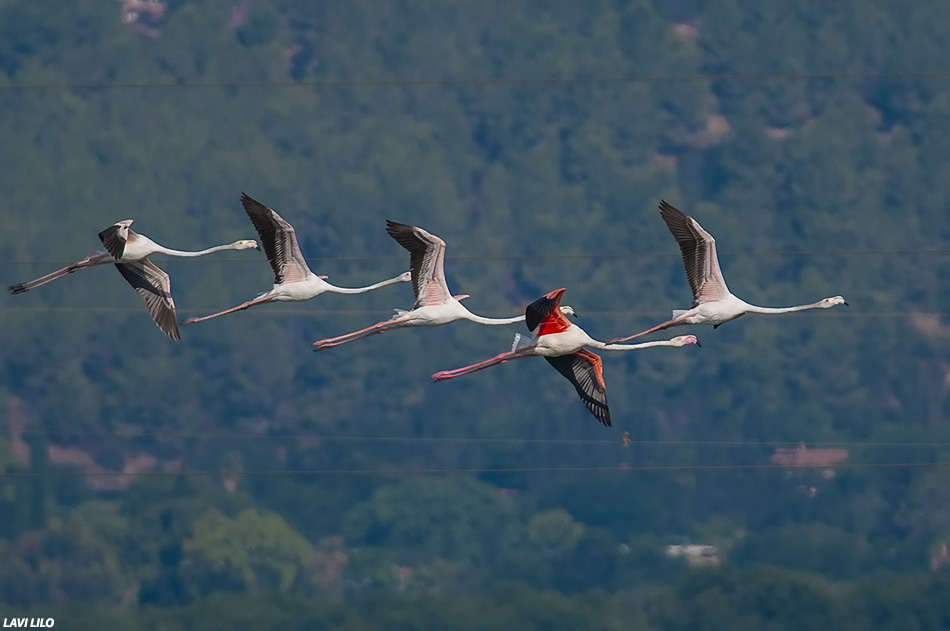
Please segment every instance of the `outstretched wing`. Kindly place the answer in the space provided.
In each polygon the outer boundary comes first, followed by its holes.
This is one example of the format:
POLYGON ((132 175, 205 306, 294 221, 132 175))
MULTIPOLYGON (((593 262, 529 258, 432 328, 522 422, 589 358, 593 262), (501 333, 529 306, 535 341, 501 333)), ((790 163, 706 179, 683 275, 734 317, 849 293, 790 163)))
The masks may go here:
POLYGON ((536 336, 564 331, 570 327, 570 323, 560 309, 561 299, 566 289, 562 288, 548 293, 527 306, 525 313, 525 322, 529 331, 535 332, 541 324, 536 336))
POLYGON ((715 239, 692 218, 665 201, 661 201, 659 206, 661 216, 680 247, 687 278, 693 293, 692 309, 702 303, 718 300, 726 296, 729 292, 721 273, 717 255, 715 239))
POLYGON ((143 299, 150 314, 161 330, 173 340, 179 340, 180 336, 177 323, 176 310, 171 293, 169 276, 147 258, 137 261, 116 263, 117 269, 143 299))
POLYGON ((242 192, 241 203, 259 235, 263 249, 274 273, 275 284, 290 283, 304 280, 312 273, 300 251, 293 226, 281 217, 273 210, 242 192))
POLYGON ((120 221, 98 233, 98 235, 106 250, 110 254, 117 260, 122 258, 127 241, 131 232, 130 227, 133 222, 132 218, 120 221))
POLYGON ((601 357, 585 349, 581 349, 573 354, 544 358, 573 384, 582 401, 589 410, 604 426, 611 427, 611 422, 606 393, 606 387, 603 377, 601 357))
POLYGON ((418 227, 387 220, 387 233, 403 247, 410 252, 410 269, 412 286, 416 299, 413 309, 423 306, 443 304, 451 297, 444 275, 444 257, 446 244, 442 239, 418 227))

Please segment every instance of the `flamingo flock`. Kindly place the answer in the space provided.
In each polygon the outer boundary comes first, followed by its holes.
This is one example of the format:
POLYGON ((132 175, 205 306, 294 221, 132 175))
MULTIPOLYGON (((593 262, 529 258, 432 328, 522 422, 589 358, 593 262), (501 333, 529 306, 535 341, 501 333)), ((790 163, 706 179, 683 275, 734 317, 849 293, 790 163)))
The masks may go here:
MULTIPOLYGON (((415 299, 409 311, 397 310, 392 318, 352 332, 312 343, 316 352, 401 328, 441 326, 461 319, 488 326, 525 322, 531 338, 516 334, 511 350, 473 364, 432 374, 433 381, 445 381, 523 358, 542 356, 573 385, 583 404, 603 426, 612 426, 601 357, 587 347, 605 351, 627 351, 655 347, 701 346, 695 335, 684 335, 665 340, 626 345, 622 342, 668 328, 696 324, 720 325, 749 313, 777 314, 849 304, 839 295, 808 304, 781 308, 761 307, 744 302, 729 291, 720 269, 714 238, 691 217, 662 200, 659 212, 680 248, 693 299, 689 310, 674 310, 671 319, 635 334, 603 342, 592 338, 567 317, 577 317, 573 307, 560 304, 566 288, 555 289, 526 306, 524 314, 505 318, 489 318, 472 313, 460 303, 468 294, 451 294, 444 275, 445 241, 418 226, 386 221, 386 232, 410 254, 409 271, 371 285, 354 288, 339 287, 326 282, 326 276, 315 275, 302 255, 293 226, 275 211, 242 192, 241 203, 256 232, 274 276, 273 288, 239 305, 210 315, 184 319, 180 325, 189 325, 272 302, 309 300, 324 293, 359 294, 401 282, 411 282, 415 299)), ((13 294, 25 293, 74 272, 111 263, 143 299, 149 313, 162 332, 173 340, 181 339, 169 276, 148 258, 152 253, 179 257, 197 257, 225 250, 262 249, 255 240, 242 240, 197 251, 183 251, 165 247, 130 229, 133 220, 126 218, 98 233, 104 249, 41 277, 8 287, 13 294)))

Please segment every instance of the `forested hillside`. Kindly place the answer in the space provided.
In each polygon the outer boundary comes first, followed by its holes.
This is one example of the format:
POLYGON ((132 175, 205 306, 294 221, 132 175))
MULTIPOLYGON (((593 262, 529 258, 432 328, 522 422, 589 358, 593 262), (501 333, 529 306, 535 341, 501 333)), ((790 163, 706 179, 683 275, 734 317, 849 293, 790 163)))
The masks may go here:
MULTIPOLYGON (((950 82, 945 3, 636 0, 629 2, 262 2, 0 0, 0 256, 6 286, 38 277, 101 248, 96 233, 122 218, 163 246, 195 250, 257 236, 238 200, 243 190, 292 222, 311 268, 339 286, 367 285, 406 271, 410 257, 385 231, 386 218, 423 227, 446 241, 448 286, 477 314, 506 318, 559 286, 589 335, 602 340, 638 332, 689 306, 690 292, 676 244, 656 210, 662 198, 685 210, 715 236, 729 289, 755 305, 787 306, 842 294, 851 306, 662 332, 697 334, 703 347, 602 353, 614 427, 604 428, 589 415, 568 383, 539 358, 435 384, 429 375, 503 352, 524 326, 451 325, 398 331, 314 354, 310 342, 371 325, 413 305, 408 283, 356 296, 324 294, 309 302, 265 305, 182 329, 179 343, 164 337, 122 277, 105 265, 0 301, 0 430, 0 612, 54 616, 93 628, 104 616, 125 617, 127 629, 234 628, 239 620, 296 620, 301 628, 473 629, 944 628, 950 624, 946 597, 950 449, 950 295, 950 82), (716 546, 715 567, 693 569, 663 551, 686 542, 716 546), (783 457, 813 466, 782 469, 783 457)), ((169 273, 180 320, 235 306, 271 288, 274 276, 262 253, 252 251, 154 261, 169 273)))

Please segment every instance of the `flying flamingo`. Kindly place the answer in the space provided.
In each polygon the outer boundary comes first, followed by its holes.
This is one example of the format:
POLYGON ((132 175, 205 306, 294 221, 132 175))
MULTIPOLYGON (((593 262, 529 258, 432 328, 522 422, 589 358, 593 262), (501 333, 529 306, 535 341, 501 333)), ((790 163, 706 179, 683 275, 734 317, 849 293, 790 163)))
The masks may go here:
POLYGON ((360 294, 391 284, 410 281, 410 273, 406 272, 397 277, 359 288, 347 288, 335 286, 325 281, 326 276, 317 276, 310 269, 300 250, 294 228, 273 210, 242 192, 241 203, 258 233, 275 278, 273 288, 251 300, 229 309, 202 317, 193 317, 183 320, 182 325, 192 324, 221 316, 262 304, 278 301, 306 301, 326 292, 345 294, 360 294))
MULTIPOLYGON (((415 301, 410 311, 399 310, 390 320, 383 321, 366 328, 336 337, 324 339, 313 343, 315 352, 395 329, 418 326, 438 326, 462 319, 485 325, 505 325, 523 321, 526 317, 522 315, 509 318, 490 318, 477 315, 467 310, 460 302, 468 294, 451 295, 445 279, 444 269, 445 241, 421 228, 387 220, 387 232, 410 253, 410 270, 415 301)), ((574 312, 566 305, 563 309, 574 312)))
POLYGON ((10 291, 14 294, 23 293, 82 269, 113 263, 122 275, 142 297, 151 316, 165 334, 176 341, 180 339, 174 303, 171 293, 169 276, 146 257, 155 254, 163 254, 178 257, 197 257, 223 250, 259 249, 257 242, 250 240, 240 240, 230 244, 217 246, 198 251, 184 251, 167 248, 130 229, 133 219, 127 219, 118 222, 98 234, 105 249, 44 276, 30 281, 10 286, 10 291))
POLYGON ((842 304, 849 305, 842 296, 833 296, 810 304, 780 308, 762 307, 749 304, 735 296, 729 290, 722 275, 717 255, 715 239, 692 218, 666 202, 662 200, 659 206, 661 216, 679 245, 684 263, 687 278, 693 293, 693 301, 689 310, 673 310, 671 319, 634 335, 612 339, 610 343, 621 342, 671 327, 693 324, 710 324, 715 328, 724 323, 750 313, 779 314, 811 309, 826 309, 842 304))
POLYGON ((533 339, 526 345, 522 346, 517 336, 512 350, 483 361, 457 369, 437 372, 431 376, 436 381, 444 381, 511 361, 534 356, 543 356, 549 363, 572 383, 585 406, 605 427, 611 425, 601 358, 584 347, 589 346, 604 350, 633 350, 658 346, 680 347, 691 344, 701 345, 694 335, 680 336, 672 339, 632 345, 607 344, 593 339, 582 329, 568 320, 560 306, 560 300, 566 289, 562 288, 547 294, 529 305, 526 310, 525 319, 528 329, 534 333, 533 339))

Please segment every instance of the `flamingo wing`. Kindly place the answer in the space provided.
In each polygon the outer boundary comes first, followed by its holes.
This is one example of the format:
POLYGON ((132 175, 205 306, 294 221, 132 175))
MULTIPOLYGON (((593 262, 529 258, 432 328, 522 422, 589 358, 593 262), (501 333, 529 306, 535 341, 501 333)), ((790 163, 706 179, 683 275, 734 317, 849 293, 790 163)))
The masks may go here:
POLYGON ((98 233, 100 239, 107 252, 117 260, 122 258, 126 244, 131 233, 130 226, 133 222, 132 218, 120 221, 98 233))
POLYGON ((446 244, 442 239, 418 227, 387 220, 387 233, 403 247, 410 252, 410 269, 412 286, 416 299, 413 309, 423 306, 444 304, 452 296, 447 286, 444 274, 444 257, 446 244))
POLYGON ((293 226, 281 217, 273 210, 242 192, 241 203, 259 235, 263 249, 274 273, 276 285, 303 281, 312 273, 300 250, 293 226))
POLYGON ((178 329, 175 304, 171 294, 170 277, 147 258, 137 261, 116 263, 116 267, 123 276, 144 300, 147 308, 153 319, 162 331, 172 339, 179 340, 180 336, 178 329))
POLYGON ((529 331, 533 332, 537 329, 537 336, 568 330, 571 324, 559 308, 562 297, 566 289, 562 288, 550 292, 527 306, 525 313, 525 321, 529 331))
POLYGON ((723 299, 729 292, 721 272, 717 255, 715 239, 692 218, 665 201, 661 201, 659 206, 661 216, 680 247, 687 278, 694 296, 691 309, 702 303, 723 299))
POLYGON ((585 349, 582 349, 574 353, 555 357, 544 357, 548 362, 574 385, 577 393, 588 410, 604 425, 608 427, 612 425, 608 408, 605 382, 603 378, 602 361, 599 356, 585 349))

